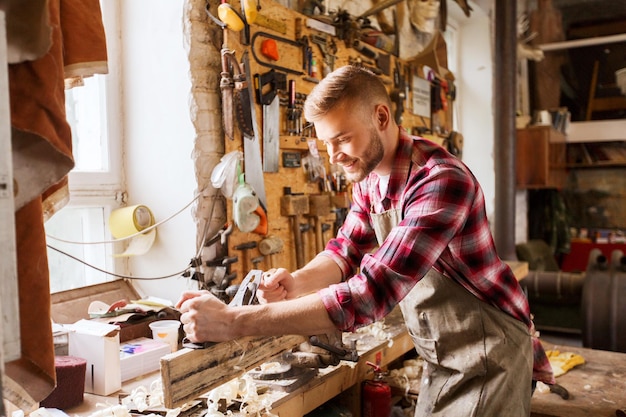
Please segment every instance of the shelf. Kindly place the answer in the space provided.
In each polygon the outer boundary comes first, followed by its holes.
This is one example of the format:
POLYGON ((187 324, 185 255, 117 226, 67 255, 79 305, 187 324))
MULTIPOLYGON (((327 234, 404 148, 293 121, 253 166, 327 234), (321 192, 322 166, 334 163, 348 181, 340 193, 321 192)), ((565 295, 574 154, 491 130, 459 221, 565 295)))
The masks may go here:
POLYGON ((626 167, 626 141, 604 141, 602 142, 580 142, 567 144, 567 167, 571 169, 594 168, 617 168, 626 167))
POLYGON ((549 126, 530 126, 526 128, 517 130, 516 153, 516 186, 521 189, 561 188, 565 184, 566 176, 566 140, 563 134, 549 126))
POLYGON ((615 120, 590 121, 586 122, 571 122, 567 134, 567 143, 584 142, 589 142, 622 141, 626 140, 626 119, 619 119, 615 120))
POLYGON ((598 162, 596 163, 577 163, 567 164, 566 167, 568 169, 587 169, 610 168, 626 168, 626 162, 598 162))

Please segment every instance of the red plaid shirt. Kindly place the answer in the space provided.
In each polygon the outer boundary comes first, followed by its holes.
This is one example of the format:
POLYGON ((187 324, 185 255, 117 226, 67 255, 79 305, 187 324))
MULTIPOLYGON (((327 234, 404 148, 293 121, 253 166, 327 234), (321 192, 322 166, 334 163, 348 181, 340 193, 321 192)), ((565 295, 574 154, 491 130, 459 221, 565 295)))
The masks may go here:
MULTIPOLYGON (((529 326, 530 332, 534 331, 527 299, 511 270, 497 255, 485 210, 484 195, 475 177, 463 163, 439 146, 425 139, 410 137, 402 127, 394 166, 390 175, 386 196, 380 197, 378 175, 374 173, 353 186, 353 199, 350 211, 336 238, 328 243, 322 255, 331 257, 340 267, 347 280, 319 291, 331 319, 341 330, 351 331, 383 318, 408 294, 413 287, 432 267, 457 281, 478 298, 493 305, 529 326), (375 233, 370 221, 370 212, 379 213, 392 208, 402 208, 402 221, 390 233, 378 250, 375 233), (391 270, 395 279, 388 279, 391 270)), ((550 364, 538 339, 533 337, 535 366, 534 378, 543 382, 554 383, 550 364)))

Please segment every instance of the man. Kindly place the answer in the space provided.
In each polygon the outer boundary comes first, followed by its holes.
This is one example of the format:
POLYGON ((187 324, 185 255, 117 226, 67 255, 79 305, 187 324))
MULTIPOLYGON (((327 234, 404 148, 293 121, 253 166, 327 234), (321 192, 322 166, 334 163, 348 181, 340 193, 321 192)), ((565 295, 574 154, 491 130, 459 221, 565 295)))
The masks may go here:
POLYGON ((325 142, 331 163, 341 165, 354 185, 352 207, 336 238, 328 243, 325 250, 301 269, 291 274, 284 269, 269 271, 259 289, 262 305, 230 308, 207 293, 186 292, 178 303, 187 336, 192 341, 223 341, 247 335, 320 334, 333 330, 351 331, 383 318, 399 303, 418 354, 426 361, 416 416, 526 416, 530 414, 531 378, 537 379, 553 384, 550 365, 538 341, 531 335, 533 328, 526 299, 509 267, 497 257, 485 212, 483 194, 475 178, 466 166, 439 146, 420 138, 412 138, 393 121, 389 96, 381 80, 366 69, 346 65, 325 77, 307 97, 304 109, 305 118, 314 124, 318 137, 325 142))

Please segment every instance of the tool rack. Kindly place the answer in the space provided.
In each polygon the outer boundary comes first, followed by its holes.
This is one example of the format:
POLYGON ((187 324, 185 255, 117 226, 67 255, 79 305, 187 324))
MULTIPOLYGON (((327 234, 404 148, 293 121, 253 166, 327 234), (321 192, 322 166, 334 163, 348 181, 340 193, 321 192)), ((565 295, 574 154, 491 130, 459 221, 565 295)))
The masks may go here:
MULTIPOLYGON (((316 29, 324 25, 314 18, 284 7, 273 1, 261 0, 256 23, 250 25, 249 43, 242 33, 226 30, 226 45, 238 60, 248 51, 251 77, 260 79, 271 71, 282 74, 285 79, 279 80, 284 89, 276 92, 281 101, 278 167, 277 172, 263 172, 266 199, 268 229, 266 236, 234 230, 228 244, 229 255, 238 255, 252 259, 262 256, 257 247, 243 254, 233 249, 236 245, 252 241, 259 241, 268 236, 280 238, 284 243, 283 250, 273 255, 272 264, 293 271, 314 257, 319 251, 320 243, 326 244, 342 221, 341 216, 349 208, 350 186, 346 184, 312 182, 305 171, 306 157, 312 150, 320 153, 327 176, 332 174, 324 144, 315 139, 314 133, 301 116, 301 107, 306 96, 333 64, 335 69, 344 65, 358 63, 374 70, 388 87, 391 97, 401 92, 407 96, 401 107, 402 126, 413 132, 431 124, 431 118, 412 114, 412 92, 410 86, 413 76, 424 78, 423 65, 445 70, 438 56, 445 55, 445 45, 439 36, 435 46, 421 58, 406 62, 387 52, 361 42, 358 48, 350 47, 340 38, 316 29), (329 209, 326 213, 290 212, 284 209, 293 205, 283 199, 285 195, 314 197, 317 202, 326 195, 329 209), (278 60, 274 61, 262 55, 262 42, 268 39, 276 40, 278 60), (404 80, 404 89, 399 91, 399 79, 404 80), (288 101, 292 94, 296 100, 288 101), (299 224, 294 225, 297 216, 299 224)), ((244 149, 242 133, 235 127, 233 140, 225 138, 225 153, 244 149)), ((445 130, 451 132, 452 108, 451 103, 446 111, 442 110, 432 115, 445 130)), ((240 270, 248 261, 231 264, 231 272, 236 272, 240 280, 248 272, 240 270)), ((257 100, 255 111, 258 126, 263 127, 263 107, 257 100)), ((270 269, 270 259, 266 255, 258 264, 259 269, 270 269)), ((228 201, 227 214, 229 219, 233 218, 233 205, 228 201)), ((239 10, 238 1, 231 1, 232 6, 239 10)), ((431 139, 444 141, 434 134, 431 139)), ((259 138, 259 145, 263 148, 263 138, 259 138)))

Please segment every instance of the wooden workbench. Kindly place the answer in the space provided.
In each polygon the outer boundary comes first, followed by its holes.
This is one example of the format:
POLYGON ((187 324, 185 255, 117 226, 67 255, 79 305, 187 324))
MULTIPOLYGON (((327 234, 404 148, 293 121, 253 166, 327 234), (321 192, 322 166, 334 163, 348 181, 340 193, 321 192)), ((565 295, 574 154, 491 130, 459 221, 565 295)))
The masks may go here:
MULTIPOLYGON (((317 375, 305 384, 289 393, 278 391, 270 392, 272 404, 272 413, 281 417, 298 417, 312 411, 329 400, 341 393, 346 392, 350 393, 348 405, 355 415, 360 415, 360 395, 359 382, 365 379, 371 379, 373 374, 366 361, 375 362, 385 367, 414 348, 412 340, 405 329, 400 311, 397 309, 385 319, 385 333, 387 340, 380 339, 368 333, 344 334, 344 342, 348 343, 352 340, 357 340, 357 347, 360 357, 357 363, 342 361, 339 365, 321 369, 317 375)), ((129 393, 134 389, 140 386, 149 387, 152 382, 159 377, 159 373, 155 372, 124 383, 121 391, 107 397, 90 394, 84 394, 84 402, 80 405, 64 411, 71 416, 85 417, 101 409, 97 404, 106 404, 110 406, 118 403, 118 396, 129 393)))
POLYGON ((348 405, 352 414, 356 416, 360 415, 360 382, 366 379, 371 379, 373 375, 371 368, 365 362, 379 363, 381 367, 385 367, 414 348, 412 340, 406 331, 400 311, 396 309, 393 313, 385 318, 386 327, 385 331, 389 340, 380 340, 367 333, 344 335, 344 343, 354 339, 358 341, 357 347, 360 356, 358 363, 343 362, 339 365, 320 370, 319 374, 308 383, 288 394, 281 393, 277 395, 273 403, 271 412, 281 417, 290 417, 301 416, 312 411, 329 400, 344 392, 350 392, 348 405))
POLYGON ((557 378, 557 383, 568 390, 570 398, 566 400, 555 394, 535 392, 532 398, 531 407, 531 417, 615 417, 618 409, 622 410, 626 409, 626 354, 622 353, 603 351, 577 347, 561 346, 543 342, 544 348, 548 350, 558 350, 562 352, 571 352, 581 355, 587 363, 575 367, 565 374, 557 378))
MULTIPOLYGON (((344 334, 344 340, 347 344, 354 339, 358 341, 357 347, 360 357, 359 362, 355 364, 343 362, 339 365, 320 370, 317 376, 307 383, 289 393, 279 392, 272 392, 273 407, 272 413, 284 417, 294 417, 301 416, 313 410, 339 394, 348 392, 348 404, 355 415, 359 415, 360 393, 359 385, 362 380, 371 378, 372 374, 370 367, 366 365, 367 361, 379 363, 383 368, 414 349, 414 345, 404 326, 402 316, 397 308, 392 314, 385 318, 385 333, 389 340, 380 340, 368 333, 344 334)), ((102 397, 89 394, 85 394, 85 400, 83 404, 66 411, 69 415, 87 416, 96 411, 96 403, 116 404, 119 393, 106 397, 102 397)), ((156 372, 128 382, 124 384, 122 391, 127 393, 139 386, 148 386, 160 375, 156 372)), ((513 262, 508 263, 518 280, 524 279, 528 272, 528 264, 524 262, 513 262)))

